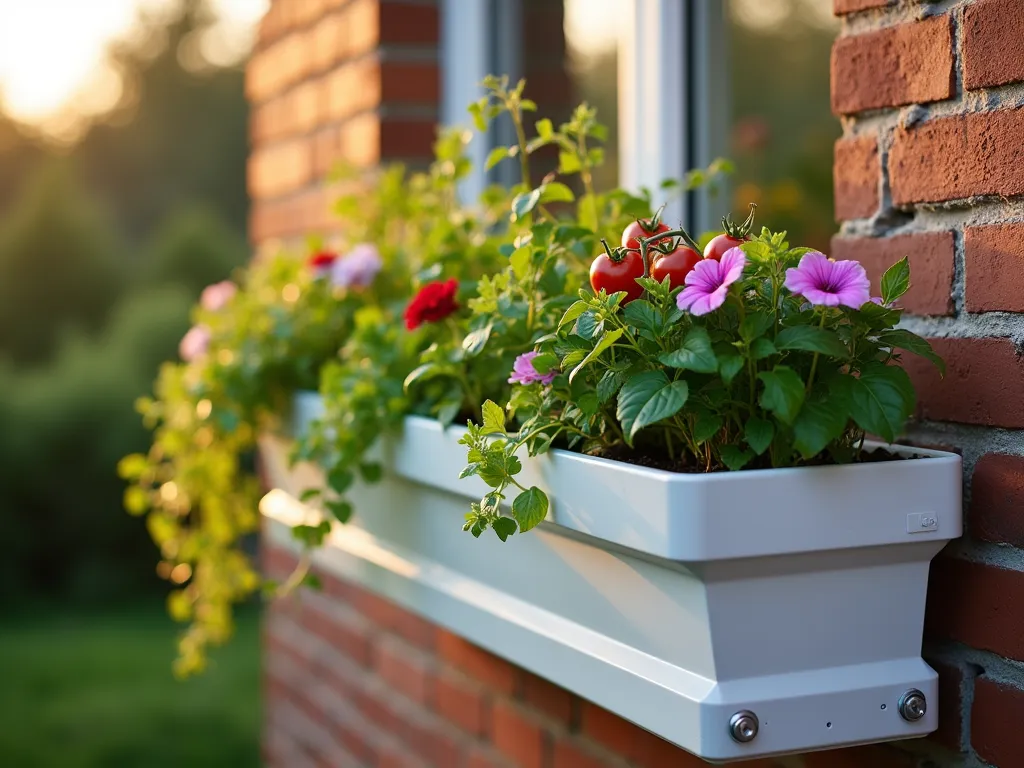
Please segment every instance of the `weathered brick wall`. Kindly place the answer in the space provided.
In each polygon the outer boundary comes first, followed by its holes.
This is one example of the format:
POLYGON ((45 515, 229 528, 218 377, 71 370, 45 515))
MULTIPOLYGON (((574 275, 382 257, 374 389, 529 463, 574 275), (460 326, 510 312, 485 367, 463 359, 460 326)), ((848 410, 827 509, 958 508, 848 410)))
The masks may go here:
MULTIPOLYGON (((845 131, 835 150, 836 217, 844 223, 832 255, 863 260, 877 279, 883 266, 909 253, 915 283, 905 299, 912 328, 932 338, 951 366, 945 382, 914 365, 921 392, 920 422, 910 435, 918 442, 948 446, 964 454, 968 535, 935 562, 928 617, 927 657, 941 672, 940 732, 926 741, 837 750, 750 764, 768 768, 945 768, 949 766, 1024 766, 1024 373, 1018 347, 1024 337, 1024 252, 1024 38, 1023 0, 945 0, 933 3, 833 0, 845 23, 833 60, 833 106, 845 131)), ((388 766, 603 768, 694 766, 705 764, 648 733, 352 585, 321 574, 327 589, 269 606, 265 629, 266 763, 273 768, 388 766)), ((436 0, 273 0, 249 68, 247 88, 253 107, 249 177, 254 245, 333 228, 323 178, 338 158, 370 168, 390 159, 423 163, 429 156, 439 100, 439 10, 436 0)), ((525 67, 534 96, 549 107, 571 103, 571 82, 560 64, 565 43, 542 18, 562 14, 556 0, 526 0, 525 67)), ((265 551, 268 574, 282 575, 294 561, 285 550, 265 551)))
POLYGON ((965 469, 965 538, 951 545, 933 564, 927 619, 926 657, 941 671, 940 732, 920 748, 939 765, 1024 766, 1024 434, 1024 364, 1019 351, 1024 335, 1024 265, 1024 53, 1024 4, 1018 0, 966 0, 934 3, 834 0, 835 11, 844 16, 843 32, 832 53, 833 110, 842 118, 844 133, 835 150, 836 217, 845 223, 832 245, 835 258, 861 258, 877 280, 884 266, 907 253, 914 283, 903 305, 912 314, 907 326, 929 337, 950 366, 944 381, 917 360, 910 363, 920 394, 919 421, 909 435, 917 443, 945 446, 963 454, 965 469))

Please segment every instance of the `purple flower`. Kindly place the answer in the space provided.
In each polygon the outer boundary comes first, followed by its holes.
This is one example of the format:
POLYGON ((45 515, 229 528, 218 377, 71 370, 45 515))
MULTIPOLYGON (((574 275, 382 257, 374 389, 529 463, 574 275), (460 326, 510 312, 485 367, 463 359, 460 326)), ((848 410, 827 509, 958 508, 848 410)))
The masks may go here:
POLYGON ((331 266, 330 278, 333 285, 340 288, 366 288, 371 284, 383 265, 381 257, 376 247, 371 244, 362 243, 355 246, 348 254, 335 260, 331 266))
POLYGON ((880 297, 872 297, 868 300, 872 303, 882 306, 884 305, 884 300, 880 297))
POLYGON ((833 261, 820 252, 812 251, 803 256, 798 267, 788 269, 786 273, 785 285, 791 292, 801 295, 814 306, 845 306, 856 309, 870 301, 870 284, 864 268, 860 263, 852 260, 833 261))
POLYGON ((225 280, 208 286, 203 290, 200 299, 200 303, 203 309, 212 312, 217 312, 224 308, 237 292, 237 288, 235 284, 229 280, 225 280))
POLYGON ((179 353, 182 359, 186 362, 191 362, 205 355, 211 341, 211 332, 208 326, 199 324, 194 326, 184 335, 179 344, 179 353))
POLYGON ((538 373, 533 365, 533 360, 540 354, 535 351, 529 351, 518 356, 515 360, 512 373, 508 381, 509 383, 526 385, 539 382, 546 385, 550 384, 559 372, 553 369, 545 374, 538 373))
POLYGON ((723 254, 720 261, 705 259, 699 262, 684 278, 685 287, 676 299, 679 309, 688 311, 694 315, 704 315, 718 308, 725 302, 729 287, 741 278, 746 262, 745 255, 739 247, 732 247, 723 254))

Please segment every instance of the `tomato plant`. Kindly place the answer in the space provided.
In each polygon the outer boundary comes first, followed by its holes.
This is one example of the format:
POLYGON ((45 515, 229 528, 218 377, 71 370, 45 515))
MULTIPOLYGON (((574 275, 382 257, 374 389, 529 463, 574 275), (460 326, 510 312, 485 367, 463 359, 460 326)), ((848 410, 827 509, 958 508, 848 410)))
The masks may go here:
POLYGON ((728 215, 723 218, 722 222, 725 232, 716 236, 706 244, 703 254, 704 258, 719 261, 726 251, 741 244, 750 239, 750 234, 753 223, 756 204, 751 203, 749 216, 739 225, 734 224, 728 215))
POLYGON ((606 241, 602 240, 606 252, 597 256, 592 263, 590 270, 590 280, 592 288, 598 293, 603 290, 608 294, 624 291, 627 295, 623 303, 637 299, 642 295, 644 290, 636 280, 645 276, 645 264, 639 251, 627 248, 610 249, 606 241))

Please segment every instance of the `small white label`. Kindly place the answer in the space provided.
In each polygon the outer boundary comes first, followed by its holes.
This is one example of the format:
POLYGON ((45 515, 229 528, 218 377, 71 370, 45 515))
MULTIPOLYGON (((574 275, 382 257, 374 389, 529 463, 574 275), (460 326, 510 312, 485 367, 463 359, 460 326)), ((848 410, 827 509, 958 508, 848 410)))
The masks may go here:
POLYGON ((938 522, 937 518, 934 514, 926 513, 911 513, 907 515, 907 533, 911 534, 936 531, 938 528, 938 522))

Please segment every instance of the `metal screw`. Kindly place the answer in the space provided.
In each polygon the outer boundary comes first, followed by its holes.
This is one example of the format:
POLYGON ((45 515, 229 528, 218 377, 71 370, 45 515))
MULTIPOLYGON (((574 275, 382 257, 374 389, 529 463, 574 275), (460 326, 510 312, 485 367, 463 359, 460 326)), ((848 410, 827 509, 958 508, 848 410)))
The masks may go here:
POLYGON ((748 743, 756 737, 759 727, 758 717, 752 712, 747 710, 743 710, 736 713, 731 717, 729 725, 731 737, 736 741, 742 743, 748 743))
POLYGON ((919 689, 910 689, 901 696, 898 703, 898 709, 899 713, 903 719, 909 722, 915 722, 923 718, 927 710, 926 700, 924 695, 919 689))

